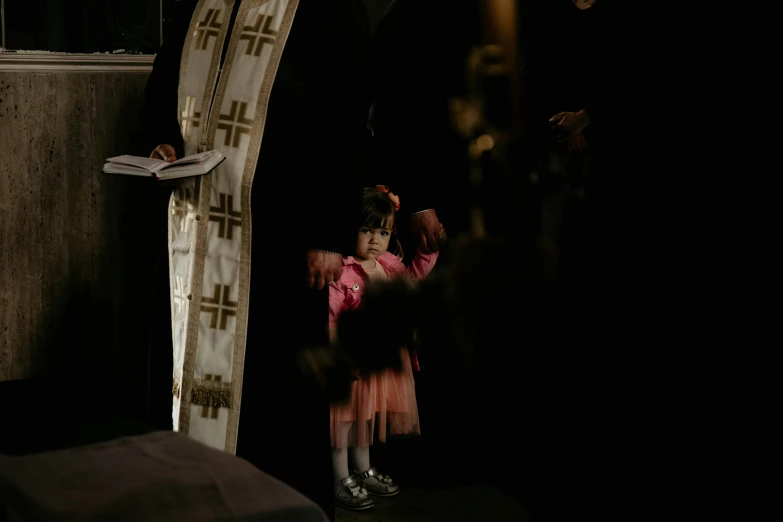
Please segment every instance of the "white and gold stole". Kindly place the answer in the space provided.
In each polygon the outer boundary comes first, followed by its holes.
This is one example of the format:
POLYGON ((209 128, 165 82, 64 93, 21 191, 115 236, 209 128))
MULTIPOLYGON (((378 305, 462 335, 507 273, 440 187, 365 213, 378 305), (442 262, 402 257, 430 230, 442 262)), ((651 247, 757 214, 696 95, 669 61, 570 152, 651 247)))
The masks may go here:
POLYGON ((171 291, 174 362, 173 386, 174 402, 173 413, 174 429, 215 448, 235 454, 241 400, 249 303, 251 235, 250 195, 264 128, 271 89, 299 0, 242 0, 229 43, 223 67, 219 72, 222 50, 235 0, 200 0, 195 9, 183 50, 180 72, 178 115, 187 155, 216 148, 226 156, 226 160, 208 175, 186 179, 173 194, 169 204, 169 267, 171 291))

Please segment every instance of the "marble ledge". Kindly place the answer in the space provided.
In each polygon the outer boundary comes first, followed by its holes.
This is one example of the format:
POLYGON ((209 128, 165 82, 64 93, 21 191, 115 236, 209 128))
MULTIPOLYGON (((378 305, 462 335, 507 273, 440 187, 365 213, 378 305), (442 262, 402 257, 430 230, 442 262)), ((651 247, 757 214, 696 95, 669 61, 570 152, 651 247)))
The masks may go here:
POLYGON ((34 72, 151 72, 155 55, 104 53, 82 54, 59 53, 40 51, 10 51, 0 50, 0 71, 34 72))

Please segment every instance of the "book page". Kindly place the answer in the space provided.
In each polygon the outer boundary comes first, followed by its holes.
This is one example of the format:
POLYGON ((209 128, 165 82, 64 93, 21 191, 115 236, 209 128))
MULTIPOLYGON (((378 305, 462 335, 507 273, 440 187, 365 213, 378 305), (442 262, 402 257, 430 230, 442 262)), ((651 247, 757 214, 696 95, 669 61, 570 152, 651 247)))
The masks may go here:
POLYGON ((178 165, 174 163, 168 165, 164 168, 158 170, 154 175, 159 179, 167 179, 188 176, 204 175, 212 170, 226 159, 219 151, 216 151, 208 157, 198 162, 187 163, 178 165))
POLYGON ((159 159, 146 158, 137 156, 124 155, 106 159, 106 161, 111 163, 134 166, 153 172, 157 169, 164 166, 168 163, 159 159))

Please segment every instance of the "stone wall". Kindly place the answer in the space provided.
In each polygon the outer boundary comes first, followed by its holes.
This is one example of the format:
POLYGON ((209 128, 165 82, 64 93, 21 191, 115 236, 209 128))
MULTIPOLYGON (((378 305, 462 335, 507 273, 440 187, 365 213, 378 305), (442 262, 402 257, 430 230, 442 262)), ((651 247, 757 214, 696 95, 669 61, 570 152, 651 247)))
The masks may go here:
POLYGON ((43 60, 0 54, 0 382, 55 374, 81 380, 94 378, 104 394, 106 383, 139 388, 122 393, 144 392, 147 365, 153 286, 153 272, 161 241, 165 242, 165 206, 161 206, 160 190, 151 179, 104 175, 101 171, 105 158, 129 152, 131 136, 137 131, 139 112, 152 58, 133 60, 134 65, 72 60, 64 65, 49 57, 43 60))

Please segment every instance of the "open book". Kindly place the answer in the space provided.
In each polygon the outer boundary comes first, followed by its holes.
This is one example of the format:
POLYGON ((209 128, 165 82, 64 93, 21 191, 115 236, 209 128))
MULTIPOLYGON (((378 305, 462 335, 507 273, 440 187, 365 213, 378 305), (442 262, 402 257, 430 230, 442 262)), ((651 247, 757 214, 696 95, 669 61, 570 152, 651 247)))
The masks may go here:
POLYGON ((119 156, 107 159, 102 171, 107 174, 119 174, 152 177, 161 180, 207 174, 226 158, 218 150, 211 150, 201 153, 190 155, 170 163, 162 160, 128 155, 119 156))

